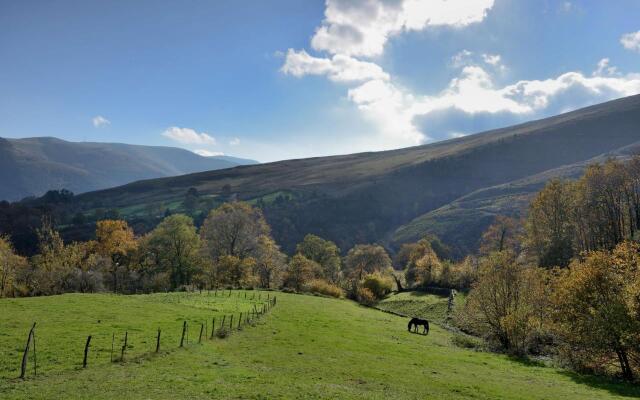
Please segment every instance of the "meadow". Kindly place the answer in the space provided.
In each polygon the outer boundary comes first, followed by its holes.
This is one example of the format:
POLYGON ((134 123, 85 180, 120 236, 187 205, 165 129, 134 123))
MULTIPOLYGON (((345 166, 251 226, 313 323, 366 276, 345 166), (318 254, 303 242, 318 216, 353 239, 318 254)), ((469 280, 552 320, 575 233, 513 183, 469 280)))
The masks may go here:
POLYGON ((106 354, 95 355, 104 362, 95 362, 86 369, 45 368, 47 357, 43 356, 42 373, 25 381, 4 378, 0 379, 0 397, 4 399, 26 399, 89 398, 93 399, 138 398, 172 399, 197 397, 251 399, 296 398, 340 399, 383 398, 406 399, 619 399, 640 396, 640 388, 599 378, 579 375, 568 371, 511 358, 505 355, 463 349, 453 345, 451 333, 434 324, 428 336, 407 333, 405 318, 358 305, 354 302, 307 295, 277 293, 277 306, 254 326, 248 326, 225 339, 204 340, 200 345, 194 340, 182 349, 176 348, 181 320, 187 318, 195 324, 217 312, 221 314, 251 307, 242 297, 208 297, 205 293, 138 296, 88 295, 78 294, 15 300, 0 300, 3 323, 1 329, 3 373, 15 371, 17 349, 23 345, 29 322, 36 318, 40 321, 41 351, 46 353, 45 328, 77 331, 78 343, 68 347, 68 359, 78 360, 83 335, 98 323, 110 325, 103 330, 109 342, 112 329, 138 324, 139 330, 132 341, 144 354, 121 363, 110 363, 106 354), (172 340, 158 356, 150 352, 158 323, 172 330, 172 340), (6 322, 22 320, 22 324, 8 326, 6 322))

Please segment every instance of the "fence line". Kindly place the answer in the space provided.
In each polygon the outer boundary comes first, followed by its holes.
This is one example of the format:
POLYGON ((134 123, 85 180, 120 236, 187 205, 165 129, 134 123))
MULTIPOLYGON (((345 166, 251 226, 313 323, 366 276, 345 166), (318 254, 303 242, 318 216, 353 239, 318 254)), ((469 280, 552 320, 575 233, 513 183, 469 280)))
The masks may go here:
MULTIPOLYGON (((233 324, 235 313, 230 314, 228 329, 226 328, 225 323, 227 315, 223 315, 221 324, 219 325, 218 332, 224 331, 224 335, 219 337, 224 337, 235 330, 239 331, 243 329, 243 326, 254 325, 258 319, 264 315, 276 306, 276 296, 271 297, 268 292, 266 301, 262 303, 259 311, 257 305, 253 303, 253 309, 246 312, 240 312, 237 321, 237 326, 233 324)), ((37 358, 35 337, 36 331, 36 322, 34 322, 28 334, 27 341, 23 352, 21 356, 20 369, 20 379, 26 379, 29 354, 31 351, 33 358, 33 374, 37 377, 37 358)), ((110 352, 110 363, 117 361, 124 362, 129 341, 128 330, 125 330, 120 358, 114 360, 115 340, 115 332, 112 333, 112 338, 110 352)), ((88 335, 84 344, 83 353, 82 366, 83 370, 89 367, 89 354, 93 335, 88 335)), ((180 342, 178 348, 182 348, 189 343, 189 323, 184 319, 182 326, 182 332, 180 342)), ((199 325, 201 325, 198 340, 198 344, 202 343, 203 335, 206 340, 208 332, 206 326, 207 322, 206 320, 199 325)), ((157 328, 157 333, 154 353, 159 353, 161 346, 161 329, 157 328)), ((216 330, 215 317, 212 317, 211 331, 210 340, 215 338, 216 330)), ((258 300, 260 301, 262 295, 258 294, 258 300)), ((255 300, 255 291, 251 300, 255 300)), ((217 289, 213 294, 217 297, 217 289)), ((144 353, 138 356, 143 356, 149 353, 144 353)), ((231 296, 231 289, 228 295, 231 296)), ((245 290, 245 299, 247 294, 245 290)))

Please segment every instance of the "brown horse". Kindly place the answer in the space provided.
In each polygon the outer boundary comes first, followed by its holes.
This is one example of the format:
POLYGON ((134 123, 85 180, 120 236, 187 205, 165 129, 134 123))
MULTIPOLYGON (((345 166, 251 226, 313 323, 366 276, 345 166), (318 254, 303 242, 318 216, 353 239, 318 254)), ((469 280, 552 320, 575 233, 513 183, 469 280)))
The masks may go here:
POLYGON ((430 321, 417 318, 412 318, 409 322, 408 327, 408 331, 411 332, 413 326, 415 334, 416 333, 418 333, 418 326, 423 326, 423 334, 426 334, 425 335, 429 333, 429 322, 430 321))

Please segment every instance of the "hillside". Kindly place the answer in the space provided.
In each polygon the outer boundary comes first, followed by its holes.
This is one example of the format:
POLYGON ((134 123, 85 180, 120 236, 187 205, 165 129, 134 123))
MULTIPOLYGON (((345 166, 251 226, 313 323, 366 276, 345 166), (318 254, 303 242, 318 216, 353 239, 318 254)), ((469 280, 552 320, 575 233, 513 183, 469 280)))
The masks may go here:
POLYGON ((463 255, 477 248, 478 240, 482 233, 497 215, 505 215, 517 218, 523 217, 530 202, 536 193, 541 190, 548 181, 555 178, 564 179, 577 179, 582 175, 589 164, 598 163, 603 163, 608 159, 615 159, 624 160, 640 153, 640 141, 631 145, 605 153, 588 160, 556 168, 518 180, 495 186, 481 189, 461 197, 444 206, 420 216, 406 224, 399 227, 392 235, 390 241, 395 244, 417 241, 423 236, 425 232, 435 234, 454 249, 458 254, 463 255))
POLYGON ((256 162, 227 156, 211 157, 203 157, 183 149, 168 147, 131 145, 116 143, 70 142, 50 137, 38 137, 36 138, 14 139, 0 138, 0 199, 9 200, 17 200, 29 196, 40 196, 48 190, 59 189, 67 189, 79 193, 116 186, 143 179, 181 175, 199 171, 228 168, 243 164, 251 164, 256 162))
POLYGON ((204 294, 161 294, 146 296, 122 296, 76 294, 13 300, 0 299, 0 311, 11 316, 12 328, 1 340, 8 345, 9 360, 18 360, 27 330, 34 319, 38 321, 38 378, 29 375, 28 380, 0 379, 0 397, 7 399, 115 398, 149 399, 201 398, 268 399, 293 398, 318 399, 552 399, 616 399, 640 396, 638 387, 509 358, 505 355, 464 349, 453 345, 451 333, 434 324, 428 336, 407 333, 407 319, 362 306, 350 301, 303 295, 277 293, 277 306, 253 326, 247 325, 226 339, 203 340, 200 345, 193 339, 198 333, 192 329, 190 343, 182 349, 178 349, 179 329, 169 330, 168 326, 180 326, 183 317, 203 321, 208 315, 220 314, 215 303, 204 294), (109 363, 110 331, 118 332, 116 346, 121 345, 121 333, 127 329, 130 335, 131 357, 124 362, 109 363), (98 334, 88 368, 81 369, 82 347, 88 333, 98 334), (65 357, 56 357, 51 348, 56 343, 48 341, 52 329, 60 340, 69 343, 65 357), (160 323, 166 337, 160 354, 139 355, 143 352, 153 353, 156 323, 160 323), (154 296, 174 297, 183 296, 188 302, 170 303, 153 301, 154 296), (124 304, 140 314, 134 319, 118 310, 124 304), (63 369, 55 365, 73 362, 74 367, 63 369), (58 370, 48 369, 53 364, 58 370))
MULTIPOLYGON (((398 228, 417 218, 476 191, 527 178, 560 167, 582 162, 637 142, 640 138, 640 94, 578 110, 550 118, 437 143, 390 151, 293 160, 185 175, 177 177, 142 181, 111 189, 84 194, 77 199, 87 213, 97 207, 112 207, 124 209, 151 203, 181 201, 189 188, 194 187, 203 195, 216 199, 236 198, 258 202, 264 210, 276 238, 289 251, 307 233, 314 233, 336 241, 343 250, 358 242, 372 242, 388 240, 398 228)), ((425 226, 412 233, 413 238, 429 231, 431 227, 425 226)), ((473 225, 484 226, 487 222, 472 220, 473 225)), ((475 230, 463 234, 476 235, 475 230)))

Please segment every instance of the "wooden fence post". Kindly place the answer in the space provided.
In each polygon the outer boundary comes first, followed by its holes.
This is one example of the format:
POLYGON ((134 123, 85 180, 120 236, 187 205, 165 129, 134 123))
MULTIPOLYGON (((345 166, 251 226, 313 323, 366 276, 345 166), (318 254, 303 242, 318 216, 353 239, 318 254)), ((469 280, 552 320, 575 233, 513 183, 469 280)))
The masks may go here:
POLYGON ((230 318, 230 322, 229 326, 230 332, 233 328, 233 313, 230 318))
POLYGON ((115 339, 115 331, 112 335, 111 353, 110 354, 110 362, 113 362, 114 343, 115 339))
POLYGON ((215 318, 216 317, 212 318, 212 324, 211 339, 213 339, 215 331, 215 318))
POLYGON ((28 353, 36 324, 35 321, 32 327, 29 332, 27 341, 23 355, 22 359, 21 368, 21 374, 19 378, 24 379, 26 374, 27 360, 28 353))
POLYGON ((37 376, 37 361, 36 342, 36 332, 34 328, 33 333, 33 338, 32 336, 33 344, 33 352, 34 370, 34 376, 37 376))
POLYGON ((158 329, 156 345, 156 349, 155 352, 158 353, 160 349, 161 330, 159 327, 158 329))
POLYGON ((187 328, 187 323, 186 319, 183 323, 183 327, 182 332, 180 343, 180 347, 182 347, 184 346, 184 342, 186 330, 187 328))
POLYGON ((83 364, 83 368, 86 368, 87 366, 87 361, 89 349, 90 344, 92 336, 90 334, 87 338, 87 339, 84 350, 83 364))
POLYGON ((221 325, 221 329, 225 327, 225 323, 226 315, 224 315, 222 321, 221 325))
POLYGON ((201 327, 199 336, 198 343, 201 343, 202 339, 203 330, 204 328, 204 324, 201 323, 201 327))
POLYGON ((125 331, 125 334, 124 343, 121 350, 121 362, 124 362, 126 349, 128 342, 128 331, 125 331))

